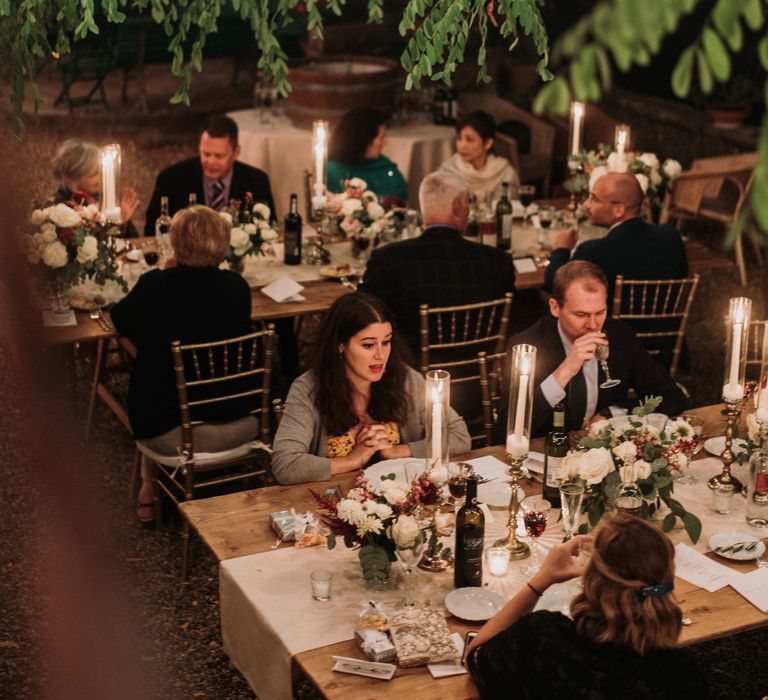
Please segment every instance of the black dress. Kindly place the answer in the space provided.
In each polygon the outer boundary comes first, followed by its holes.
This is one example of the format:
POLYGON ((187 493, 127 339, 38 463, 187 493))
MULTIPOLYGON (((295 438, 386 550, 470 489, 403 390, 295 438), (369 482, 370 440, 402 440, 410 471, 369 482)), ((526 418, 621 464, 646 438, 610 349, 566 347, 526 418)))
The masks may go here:
POLYGON ((688 652, 680 649, 651 650, 642 656, 627 648, 611 644, 597 644, 578 634, 572 621, 559 612, 539 611, 524 616, 508 628, 474 650, 466 662, 483 699, 523 699, 655 700, 710 697, 700 669, 688 652))
MULTIPOLYGON (((251 294, 247 282, 237 273, 227 270, 178 266, 164 270, 153 270, 142 275, 130 293, 112 309, 111 317, 119 333, 130 338, 138 350, 131 376, 128 398, 128 414, 135 439, 151 438, 165 433, 180 425, 180 416, 170 347, 173 340, 189 343, 208 342, 251 333, 251 294)), ((196 417, 209 422, 227 422, 243 417, 253 408, 254 398, 211 405, 196 417)))

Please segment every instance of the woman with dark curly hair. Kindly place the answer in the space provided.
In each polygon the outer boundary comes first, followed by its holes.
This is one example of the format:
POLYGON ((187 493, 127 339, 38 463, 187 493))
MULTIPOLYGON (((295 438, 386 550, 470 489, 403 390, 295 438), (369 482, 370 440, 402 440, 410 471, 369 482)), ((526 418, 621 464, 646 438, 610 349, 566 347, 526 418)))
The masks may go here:
POLYGON ((408 197, 408 189, 405 179, 395 163, 381 153, 386 137, 386 115, 382 112, 365 107, 354 109, 346 113, 334 129, 329 143, 329 160, 327 168, 327 180, 329 192, 343 192, 345 179, 360 178, 366 181, 367 187, 381 198, 391 197, 406 201, 408 197))
POLYGON ((650 700, 709 697, 706 685, 692 656, 677 647, 683 615, 672 593, 674 578, 674 547, 668 538, 656 527, 634 516, 619 513, 606 519, 592 536, 580 536, 552 548, 540 570, 507 605, 485 624, 469 648, 468 666, 483 698, 569 698, 650 700), (568 580, 583 573, 583 590, 571 601, 571 619, 558 612, 532 610, 549 585, 568 580), (591 557, 584 568, 577 561, 580 549, 591 546, 591 557))
POLYGON ((510 187, 510 199, 517 199, 520 183, 519 176, 507 159, 493 154, 492 150, 495 134, 495 123, 492 115, 479 110, 461 116, 456 125, 456 153, 441 165, 440 170, 449 172, 462 180, 471 194, 475 195, 478 202, 483 202, 489 194, 492 199, 497 199, 500 193, 502 182, 508 182, 510 187))
MULTIPOLYGON (((335 475, 360 469, 376 458, 383 459, 425 455, 424 397, 425 383, 421 375, 407 365, 404 358, 405 346, 394 326, 391 314, 379 299, 359 292, 341 297, 334 302, 325 319, 316 348, 311 370, 298 378, 291 386, 275 441, 272 462, 273 475, 281 484, 326 480, 335 475)), ((465 452, 471 447, 465 422, 449 408, 448 431, 451 454, 465 452)))

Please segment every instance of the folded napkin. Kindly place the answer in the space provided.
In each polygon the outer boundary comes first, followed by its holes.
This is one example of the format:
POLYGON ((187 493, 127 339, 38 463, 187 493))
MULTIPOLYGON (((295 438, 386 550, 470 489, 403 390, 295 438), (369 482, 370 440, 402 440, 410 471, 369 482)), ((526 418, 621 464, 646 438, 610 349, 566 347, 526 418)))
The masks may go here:
POLYGON ((387 612, 390 626, 390 634, 397 653, 399 667, 406 667, 457 660, 461 654, 454 644, 442 611, 435 608, 414 606, 387 612))
POLYGON ((299 293, 304 289, 302 285, 286 276, 282 276, 270 284, 261 289, 262 293, 279 303, 290 301, 302 301, 306 298, 299 293))

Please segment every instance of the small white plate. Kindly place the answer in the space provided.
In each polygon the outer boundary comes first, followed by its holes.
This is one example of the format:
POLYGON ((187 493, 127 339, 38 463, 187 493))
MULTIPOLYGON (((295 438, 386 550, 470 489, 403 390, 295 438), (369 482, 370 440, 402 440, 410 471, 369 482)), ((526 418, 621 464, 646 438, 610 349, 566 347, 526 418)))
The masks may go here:
POLYGON ((534 608, 535 611, 542 610, 547 610, 555 612, 560 612, 570 618, 570 603, 580 588, 578 578, 574 580, 562 583, 553 584, 546 589, 534 608))
POLYGON ((759 557, 764 553, 766 548, 764 543, 754 534, 736 531, 726 531, 713 534, 709 539, 708 544, 711 550, 718 555, 731 560, 743 561, 755 559, 759 557), (719 547, 727 547, 739 543, 751 543, 755 541, 758 545, 748 551, 743 549, 737 552, 721 552, 715 550, 719 547))
MULTIPOLYGON (((717 436, 707 439, 704 443, 704 449, 713 456, 720 457, 725 448, 725 436, 717 436)), ((747 451, 747 444, 743 439, 737 438, 733 440, 732 447, 732 451, 736 454, 747 451)))
POLYGON ((453 590, 446 595, 445 602, 446 607, 451 614, 463 620, 476 621, 481 621, 489 619, 504 606, 504 599, 498 594, 488 589, 479 587, 466 587, 453 590))
MULTIPOLYGON (((490 507, 499 508, 505 508, 509 505, 511 494, 511 485, 505 481, 498 479, 487 483, 482 483, 478 485, 478 500, 486 504, 490 507)), ((518 500, 525 498, 525 493, 522 489, 518 487, 518 500)))
POLYGON ((406 482, 405 469, 405 464, 410 461, 419 461, 414 458, 399 458, 397 459, 385 460, 377 463, 365 469, 364 473, 371 485, 375 486, 379 484, 382 477, 386 477, 390 474, 394 474, 396 481, 406 482))
POLYGON ((339 268, 339 266, 333 265, 325 265, 319 268, 319 271, 322 276, 329 278, 337 279, 354 275, 357 275, 357 270, 349 266, 339 268))

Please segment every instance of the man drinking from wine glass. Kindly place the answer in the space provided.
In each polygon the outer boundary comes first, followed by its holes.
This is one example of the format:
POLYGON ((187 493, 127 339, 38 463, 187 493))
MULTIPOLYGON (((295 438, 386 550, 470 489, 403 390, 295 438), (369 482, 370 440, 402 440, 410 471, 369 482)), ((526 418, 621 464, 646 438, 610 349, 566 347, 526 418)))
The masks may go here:
MULTIPOLYGON (((553 295, 549 302, 550 314, 510 339, 509 346, 525 343, 537 346, 537 353, 532 425, 533 436, 544 435, 551 427, 553 407, 562 401, 566 408, 566 430, 580 430, 593 421, 614 415, 621 415, 646 396, 660 396, 663 400, 658 410, 669 415, 675 415, 685 410, 686 397, 666 371, 642 347, 630 326, 623 321, 607 318, 607 281, 602 269, 587 261, 572 261, 559 269, 554 277, 553 295), (629 388, 634 389, 637 399, 629 399, 629 388), (611 349, 607 355, 598 348, 611 349), (603 362, 599 361, 598 352, 602 352, 603 362)), ((505 431, 507 400, 503 396, 501 406, 504 415, 499 418, 500 429, 505 431)))

